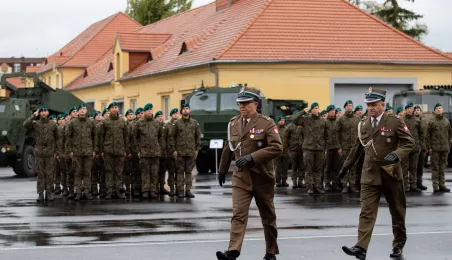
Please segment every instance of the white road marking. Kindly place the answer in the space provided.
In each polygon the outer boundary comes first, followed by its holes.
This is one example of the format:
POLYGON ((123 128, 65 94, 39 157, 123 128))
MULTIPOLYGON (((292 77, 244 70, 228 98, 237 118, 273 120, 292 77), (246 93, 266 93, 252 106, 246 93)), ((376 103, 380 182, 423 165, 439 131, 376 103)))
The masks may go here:
MULTIPOLYGON (((87 248, 115 247, 140 246, 165 245, 192 244, 215 243, 226 243, 230 240, 225 239, 223 240, 202 240, 180 241, 170 241, 154 242, 132 243, 101 244, 74 245, 49 246, 29 247, 21 247, 1 248, 0 251, 27 250, 57 249, 87 248)), ((293 240, 312 239, 333 238, 356 237, 356 234, 341 234, 343 235, 307 236, 285 237, 278 238, 278 240, 293 240)), ((421 235, 444 234, 452 234, 452 230, 450 231, 443 231, 421 232, 415 232, 407 233, 407 235, 421 235)), ((243 240, 247 241, 264 241, 266 238, 249 238, 243 240)), ((392 236, 392 233, 379 233, 377 234, 373 234, 373 236, 392 236)))

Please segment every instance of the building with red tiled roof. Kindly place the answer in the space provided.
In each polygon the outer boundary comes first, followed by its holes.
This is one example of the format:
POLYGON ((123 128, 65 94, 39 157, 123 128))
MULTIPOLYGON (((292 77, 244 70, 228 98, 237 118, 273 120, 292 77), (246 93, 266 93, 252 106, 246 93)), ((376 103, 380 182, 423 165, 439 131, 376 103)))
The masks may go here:
POLYGON ((200 85, 201 81, 210 86, 228 87, 241 83, 260 88, 267 97, 278 99, 304 99, 310 102, 317 101, 324 107, 331 103, 342 107, 344 101, 350 99, 360 104, 369 86, 377 86, 387 89, 389 103, 393 92, 425 85, 451 85, 452 58, 413 39, 344 0, 218 0, 213 3, 183 12, 144 27, 128 32, 118 32, 110 43, 111 53, 105 53, 98 61, 84 69, 84 73, 64 86, 87 102, 94 102, 98 110, 112 101, 123 102, 124 107, 140 105, 151 102, 168 117, 169 108, 179 106, 181 98, 200 85))

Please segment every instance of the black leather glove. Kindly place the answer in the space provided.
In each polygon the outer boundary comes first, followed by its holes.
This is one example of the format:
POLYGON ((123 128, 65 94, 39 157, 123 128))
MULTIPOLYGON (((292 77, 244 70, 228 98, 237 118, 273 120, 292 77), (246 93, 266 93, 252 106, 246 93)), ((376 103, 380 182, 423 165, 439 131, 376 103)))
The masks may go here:
POLYGON ((398 162, 399 160, 396 154, 392 153, 388 154, 384 159, 387 161, 392 162, 398 162))
POLYGON ((338 179, 340 180, 344 178, 348 171, 348 169, 344 168, 342 168, 339 172, 338 179))
POLYGON ((226 176, 226 174, 220 173, 218 173, 218 178, 219 184, 222 188, 222 186, 225 182, 226 176))
POLYGON ((236 166, 238 167, 242 167, 249 163, 252 163, 253 161, 253 159, 251 155, 246 155, 244 156, 243 156, 236 161, 236 166))

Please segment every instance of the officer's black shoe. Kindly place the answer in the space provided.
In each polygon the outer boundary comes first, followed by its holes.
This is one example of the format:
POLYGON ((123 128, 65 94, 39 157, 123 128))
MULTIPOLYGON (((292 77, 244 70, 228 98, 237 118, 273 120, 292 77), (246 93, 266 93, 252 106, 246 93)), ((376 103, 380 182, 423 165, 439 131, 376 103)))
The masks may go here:
POLYGON ((418 183, 417 186, 417 188, 423 191, 427 190, 427 187, 422 184, 423 183, 418 183))
POLYGON ((349 247, 343 246, 342 249, 347 255, 354 256, 358 259, 363 260, 367 259, 366 258, 366 252, 365 250, 361 248, 356 246, 352 247, 349 247))
POLYGON ((82 193, 80 192, 78 192, 75 198, 75 201, 80 201, 82 198, 82 193))
POLYGON ((436 193, 441 191, 440 190, 438 186, 436 185, 434 185, 433 187, 433 191, 436 193))
POLYGON ((325 191, 327 192, 331 192, 332 191, 332 187, 330 183, 326 183, 325 187, 325 191))
POLYGON ((287 180, 283 180, 281 186, 284 187, 289 187, 289 184, 285 181, 287 180))
POLYGON ((237 251, 224 251, 226 252, 217 251, 216 254, 218 260, 236 260, 238 258, 239 254, 237 251))
POLYGON ((43 202, 44 200, 44 193, 42 192, 41 191, 38 195, 37 202, 43 202))
POLYGON ((55 190, 54 194, 57 195, 61 194, 61 189, 59 185, 58 184, 55 190))
POLYGON ((195 197, 191 192, 190 190, 187 190, 185 196, 185 197, 190 198, 195 198, 195 197))
POLYGON ((420 193, 423 191, 419 189, 418 190, 417 185, 411 185, 410 187, 410 191, 416 193, 420 193))
POLYGON ((403 253, 403 249, 397 248, 393 248, 392 253, 390 255, 391 258, 394 258, 401 257, 403 253))
POLYGON ((84 194, 86 199, 89 200, 93 200, 93 197, 91 193, 86 193, 84 194))
POLYGON ((439 188, 440 192, 450 192, 450 189, 443 185, 440 185, 439 188))
POLYGON ((149 195, 151 199, 155 199, 158 198, 157 194, 155 192, 151 191, 149 195))
POLYGON ((110 192, 108 192, 105 197, 106 200, 111 200, 112 198, 112 193, 110 192))
POLYGON ((276 256, 273 254, 266 253, 266 254, 263 259, 264 260, 276 260, 276 256))
POLYGON ((124 194, 120 192, 122 191, 118 190, 116 193, 117 200, 118 199, 125 199, 126 198, 124 194))
POLYGON ((140 196, 144 199, 148 199, 149 197, 149 193, 147 192, 143 192, 142 196, 140 196))

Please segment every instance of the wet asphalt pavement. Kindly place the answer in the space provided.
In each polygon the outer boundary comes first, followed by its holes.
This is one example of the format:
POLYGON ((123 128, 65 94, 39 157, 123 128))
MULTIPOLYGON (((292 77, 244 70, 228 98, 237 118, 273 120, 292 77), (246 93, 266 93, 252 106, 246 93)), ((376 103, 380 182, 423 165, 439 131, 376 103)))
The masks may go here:
MULTIPOLYGON (((227 249, 231 214, 231 190, 229 177, 225 188, 219 187, 214 175, 195 176, 194 187, 195 199, 181 199, 165 197, 155 201, 141 201, 137 199, 122 201, 117 200, 109 201, 99 200, 76 202, 66 201, 57 196, 55 202, 36 204, 36 179, 17 179, 10 168, 0 168, 0 259, 54 259, 75 260, 164 259, 168 260, 185 259, 216 260, 215 251, 227 249)), ((359 210, 359 195, 328 194, 321 196, 307 196, 305 190, 294 190, 290 188, 277 188, 275 203, 278 220, 280 254, 277 258, 282 260, 309 259, 356 259, 343 254, 341 245, 355 245, 359 210)), ((429 189, 422 194, 408 194, 407 224, 408 238, 403 260, 437 259, 452 259, 452 194, 433 194, 430 179, 431 173, 427 170, 424 183, 429 189)), ((383 198, 367 259, 389 259, 392 239, 390 213, 383 198)), ((265 247, 264 237, 257 207, 252 204, 245 241, 241 258, 248 260, 263 258, 265 247)), ((446 179, 452 182, 452 172, 447 174, 446 179)))

